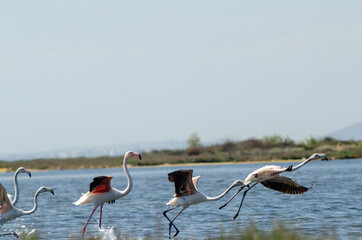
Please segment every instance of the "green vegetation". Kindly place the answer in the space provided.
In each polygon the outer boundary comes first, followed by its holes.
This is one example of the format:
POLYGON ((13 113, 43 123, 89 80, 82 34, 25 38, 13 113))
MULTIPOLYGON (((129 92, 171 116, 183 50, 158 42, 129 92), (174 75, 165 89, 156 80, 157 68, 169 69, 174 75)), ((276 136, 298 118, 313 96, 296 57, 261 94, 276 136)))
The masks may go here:
POLYGON ((195 147, 201 146, 201 142, 200 144, 201 140, 200 137, 196 134, 198 133, 192 133, 187 141, 189 148, 194 147, 195 147))
POLYGON ((226 233, 221 233, 219 240, 227 240, 225 239, 232 240, 296 240, 319 239, 338 239, 334 236, 326 236, 322 238, 311 237, 296 230, 285 226, 284 224, 280 223, 273 224, 273 227, 268 231, 264 231, 258 228, 255 223, 250 223, 245 229, 235 228, 232 232, 226 233))
MULTIPOLYGON (((280 223, 273 224, 269 230, 262 230, 257 227, 255 223, 251 223, 244 228, 236 227, 232 229, 227 231, 223 228, 221 228, 219 237, 207 238, 201 238, 199 237, 195 239, 216 240, 310 240, 314 239, 327 240, 338 239, 334 236, 330 236, 329 234, 321 234, 325 237, 316 238, 316 237, 309 236, 301 232, 289 227, 286 227, 284 224, 280 223)), ((36 240, 41 238, 36 234, 29 234, 26 232, 20 233, 20 239, 36 240)), ((134 237, 120 236, 116 239, 130 240, 137 239, 141 239, 138 237, 134 237)), ((145 237, 144 240, 162 239, 162 235, 155 237, 145 237)), ((89 240, 105 239, 97 235, 89 238, 87 239, 89 240)))
MULTIPOLYGON (((192 134, 189 140, 189 148, 182 150, 156 150, 142 154, 144 160, 130 159, 129 164, 135 166, 151 166, 167 164, 213 163, 233 162, 231 163, 244 162, 271 161, 290 160, 298 160, 309 157, 312 153, 316 152, 325 153, 331 159, 343 159, 362 158, 362 141, 340 141, 330 138, 318 139, 311 137, 303 142, 297 143, 288 137, 285 138, 278 135, 267 136, 262 139, 251 139, 235 142, 228 140, 221 144, 217 144, 210 146, 201 146, 199 137, 195 134, 192 134)), ((61 159, 39 159, 27 161, 18 161, 12 162, 4 161, 0 161, 0 167, 9 171, 13 171, 22 166, 31 169, 70 169, 93 168, 109 168, 122 166, 122 160, 119 156, 115 157, 103 156, 102 157, 86 158, 85 157, 61 159)))

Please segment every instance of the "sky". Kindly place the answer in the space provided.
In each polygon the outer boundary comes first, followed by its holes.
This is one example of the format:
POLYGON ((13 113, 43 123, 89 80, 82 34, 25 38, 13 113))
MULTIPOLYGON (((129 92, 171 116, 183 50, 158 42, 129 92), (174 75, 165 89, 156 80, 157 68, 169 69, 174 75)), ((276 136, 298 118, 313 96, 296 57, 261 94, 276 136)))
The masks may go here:
POLYGON ((114 0, 102 1, 83 0, 75 1, 0 1, 0 153, 32 152, 75 147, 91 147, 118 144, 172 140, 186 140, 194 131, 204 142, 218 139, 239 140, 276 134, 302 140, 313 136, 317 137, 362 121, 361 105, 362 101, 362 1, 232 1, 118 1, 114 0))

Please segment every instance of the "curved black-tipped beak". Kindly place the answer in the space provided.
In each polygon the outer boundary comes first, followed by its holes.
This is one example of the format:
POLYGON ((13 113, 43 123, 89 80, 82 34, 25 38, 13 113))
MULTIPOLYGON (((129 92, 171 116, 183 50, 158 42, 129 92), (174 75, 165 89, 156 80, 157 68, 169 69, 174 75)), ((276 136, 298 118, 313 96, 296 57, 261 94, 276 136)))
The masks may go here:
POLYGON ((29 177, 31 178, 31 172, 28 172, 29 177))
POLYGON ((54 195, 54 191, 53 190, 49 191, 54 195))
POLYGON ((141 154, 139 154, 139 159, 142 160, 141 154))
POLYGON ((328 160, 327 155, 324 160, 328 161, 329 159, 328 160))

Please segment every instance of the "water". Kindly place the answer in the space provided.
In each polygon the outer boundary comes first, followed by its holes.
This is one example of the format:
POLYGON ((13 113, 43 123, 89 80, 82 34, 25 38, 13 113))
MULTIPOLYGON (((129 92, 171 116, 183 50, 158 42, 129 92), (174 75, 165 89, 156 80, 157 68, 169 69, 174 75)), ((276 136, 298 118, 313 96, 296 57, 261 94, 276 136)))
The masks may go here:
MULTIPOLYGON (((306 186, 313 184, 312 190, 300 195, 287 195, 265 188, 261 184, 248 192, 239 216, 235 222, 231 221, 238 208, 242 195, 237 196, 228 206, 221 210, 217 210, 237 189, 233 190, 218 202, 207 202, 191 206, 180 215, 174 223, 181 230, 177 239, 201 239, 220 236, 221 231, 232 232, 237 228, 242 229, 252 221, 259 227, 267 231, 275 221, 280 222, 304 232, 313 237, 321 237, 328 233, 343 239, 362 239, 362 160, 339 160, 326 162, 317 161, 309 163, 298 171, 283 174, 306 186)), ((105 204, 103 209, 102 230, 98 229, 99 210, 96 211, 87 228, 86 237, 101 237, 105 239, 132 237, 142 239, 149 236, 159 239, 168 239, 168 222, 161 213, 169 207, 164 204, 174 196, 174 183, 168 182, 167 173, 180 169, 193 168, 194 176, 201 175, 198 185, 199 190, 209 196, 220 195, 235 179, 244 179, 248 173, 266 164, 227 164, 223 165, 129 168, 134 182, 133 189, 129 195, 116 201, 113 205, 105 204)), ((80 239, 81 230, 92 210, 92 204, 77 206, 71 204, 87 191, 94 176, 105 175, 113 175, 112 188, 125 189, 127 182, 122 168, 113 169, 34 171, 31 179, 25 174, 19 175, 20 199, 16 207, 27 210, 32 208, 32 196, 40 186, 48 186, 54 189, 55 195, 44 193, 39 196, 39 207, 37 212, 32 215, 23 217, 4 224, 0 232, 15 231, 34 231, 43 239, 80 239)), ((13 185, 13 173, 2 173, 0 176, 1 182, 10 194, 14 194, 13 185)), ((170 211, 171 217, 178 211, 170 211)), ((287 167, 289 163, 278 164, 287 167)))

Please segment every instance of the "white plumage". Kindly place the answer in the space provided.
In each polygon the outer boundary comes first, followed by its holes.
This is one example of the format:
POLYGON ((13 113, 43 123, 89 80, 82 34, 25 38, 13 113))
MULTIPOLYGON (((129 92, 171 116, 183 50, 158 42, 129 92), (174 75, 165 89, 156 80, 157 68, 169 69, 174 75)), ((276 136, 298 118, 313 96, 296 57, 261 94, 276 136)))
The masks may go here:
POLYGON ((244 187, 248 187, 248 189, 244 191, 243 197, 240 204, 239 208, 236 214, 232 220, 234 221, 237 217, 240 211, 243 202, 247 192, 252 188, 259 183, 268 188, 281 192, 288 194, 300 194, 305 192, 310 189, 296 183, 294 180, 281 175, 280 174, 287 171, 294 171, 298 169, 310 161, 318 159, 328 160, 325 154, 319 153, 313 153, 309 158, 298 165, 294 167, 290 166, 286 168, 280 166, 272 165, 267 165, 256 170, 252 172, 245 178, 243 186, 223 205, 219 209, 225 207, 244 187), (254 181, 254 185, 250 186, 254 181))
POLYGON ((93 203, 93 210, 90 216, 84 226, 82 230, 82 237, 83 237, 87 226, 95 210, 100 206, 99 228, 101 228, 102 211, 103 205, 106 202, 110 203, 114 203, 116 199, 126 196, 131 190, 133 185, 132 179, 129 173, 127 166, 127 159, 131 157, 137 157, 142 160, 140 153, 129 151, 125 155, 123 161, 123 168, 127 178, 128 184, 126 188, 122 191, 115 188, 112 188, 110 182, 113 177, 111 176, 101 176, 94 178, 92 183, 90 185, 90 189, 87 193, 82 195, 74 204, 77 205, 83 205, 89 203, 93 203))
POLYGON ((31 176, 31 172, 28 170, 22 167, 19 167, 16 171, 14 175, 14 199, 11 194, 7 194, 9 199, 14 207, 17 203, 19 198, 19 191, 17 179, 19 173, 25 173, 29 175, 30 178, 31 176))
POLYGON ((193 169, 188 169, 186 170, 179 170, 168 174, 169 180, 170 181, 175 183, 175 196, 165 205, 173 205, 175 206, 163 212, 163 214, 169 222, 169 238, 171 235, 171 229, 172 225, 175 228, 176 232, 173 236, 177 236, 179 232, 178 228, 174 224, 175 219, 180 215, 182 211, 192 205, 208 201, 216 201, 220 199, 228 193, 234 187, 243 185, 242 181, 238 180, 234 181, 223 193, 218 196, 214 197, 210 197, 198 191, 197 186, 198 181, 201 177, 199 176, 192 178, 193 169), (166 213, 180 206, 182 207, 172 220, 170 220, 166 213))
POLYGON ((17 208, 12 205, 7 195, 6 190, 2 185, 1 183, 0 185, 0 225, 4 224, 6 222, 14 219, 24 215, 29 215, 33 213, 37 210, 38 206, 38 202, 37 198, 40 193, 49 192, 54 193, 52 189, 48 187, 40 187, 34 196, 34 206, 31 210, 25 211, 17 208))

